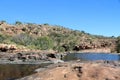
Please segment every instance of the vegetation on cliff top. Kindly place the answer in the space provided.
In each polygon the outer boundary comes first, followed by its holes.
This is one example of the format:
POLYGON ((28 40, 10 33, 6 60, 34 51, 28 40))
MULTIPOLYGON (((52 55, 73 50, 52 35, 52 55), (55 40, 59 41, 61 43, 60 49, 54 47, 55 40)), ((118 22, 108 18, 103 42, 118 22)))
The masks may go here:
POLYGON ((29 23, 23 24, 22 22, 18 21, 16 21, 14 25, 7 24, 6 21, 1 21, 0 24, 0 43, 9 44, 13 44, 25 46, 27 48, 32 49, 47 50, 51 50, 49 49, 60 52, 69 51, 77 51, 87 49, 104 48, 108 47, 111 48, 112 51, 114 51, 116 43, 116 38, 114 37, 106 37, 102 36, 92 35, 83 31, 73 30, 66 28, 62 26, 54 25, 50 25, 46 23, 47 24, 37 24, 29 23))

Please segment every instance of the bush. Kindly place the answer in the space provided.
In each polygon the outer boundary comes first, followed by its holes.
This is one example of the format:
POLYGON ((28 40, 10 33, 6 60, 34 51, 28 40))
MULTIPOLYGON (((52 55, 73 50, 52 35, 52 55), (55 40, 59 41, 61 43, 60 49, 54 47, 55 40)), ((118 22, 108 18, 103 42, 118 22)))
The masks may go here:
POLYGON ((61 46, 57 45, 59 46, 54 47, 53 50, 60 52, 65 52, 65 48, 61 46))
POLYGON ((40 37, 35 40, 34 43, 34 44, 36 47, 38 49, 45 50, 54 48, 53 47, 53 43, 52 39, 46 36, 42 37, 40 37))
POLYGON ((48 23, 44 23, 43 25, 50 25, 48 23))
POLYGON ((57 42, 57 44, 63 43, 66 38, 64 34, 56 33, 54 32, 49 35, 53 40, 57 42))
POLYGON ((11 36, 0 34, 0 43, 8 44, 12 43, 11 40, 11 36))
POLYGON ((14 36, 12 40, 14 42, 17 44, 23 45, 26 46, 31 45, 34 39, 33 40, 32 36, 29 35, 24 33, 21 33, 21 34, 14 36))
POLYGON ((6 38, 4 35, 0 34, 0 43, 2 43, 6 38))
POLYGON ((15 25, 21 25, 22 23, 23 22, 17 21, 16 20, 15 25))
POLYGON ((119 54, 120 52, 120 35, 117 39, 117 41, 116 44, 117 42, 116 50, 119 54))

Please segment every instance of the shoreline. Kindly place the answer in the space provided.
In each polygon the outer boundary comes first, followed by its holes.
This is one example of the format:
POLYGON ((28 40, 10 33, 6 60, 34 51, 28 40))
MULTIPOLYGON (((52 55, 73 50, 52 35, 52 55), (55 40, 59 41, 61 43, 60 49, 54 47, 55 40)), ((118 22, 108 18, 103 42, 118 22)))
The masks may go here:
POLYGON ((84 53, 82 54, 87 53, 92 54, 90 53, 95 54, 93 53, 98 54, 102 54, 100 53, 107 54, 112 54, 119 55, 120 53, 115 53, 101 52, 86 52, 90 50, 85 51, 87 50, 83 51, 85 50, 82 51, 73 51, 61 53, 53 53, 49 52, 49 54, 47 50, 46 52, 44 51, 45 52, 39 51, 41 52, 35 51, 22 51, 14 53, 4 52, 0 52, 0 64, 35 64, 50 63, 54 63, 52 64, 56 63, 60 63, 65 62, 61 59, 64 59, 62 58, 68 54, 79 53, 84 53))
MULTIPOLYGON (((30 65, 35 64, 37 65, 42 64, 50 64, 44 68, 38 68, 33 71, 37 72, 30 75, 17 79, 13 79, 16 80, 46 80, 50 79, 55 80, 97 80, 95 79, 102 80, 106 80, 106 76, 107 77, 113 80, 120 80, 119 74, 120 72, 120 61, 111 61, 103 60, 89 61, 75 60, 69 61, 65 61, 61 60, 61 58, 68 54, 77 53, 75 52, 59 53, 49 53, 33 52, 27 51, 29 52, 19 52, 14 54, 10 53, 0 53, 1 57, 0 60, 0 64, 19 64, 17 65, 22 64, 30 65), (87 77, 91 75, 99 75, 101 76, 93 77, 87 77), (101 69, 102 69, 104 73, 107 72, 109 73, 107 74, 101 73, 101 69), (111 76, 114 77, 114 76, 116 77, 117 76, 119 78, 112 79, 111 76), (110 73, 110 72, 114 72, 115 73, 110 73), (88 71, 91 70, 90 72, 88 71), (51 75, 46 75, 49 74, 51 75), (92 74, 89 74, 90 73, 92 74), (83 76, 85 77, 82 77, 83 76)), ((76 52, 78 53, 86 53, 84 52, 76 52)), ((108 54, 112 54, 114 53, 110 53, 108 54)), ((91 53, 93 52, 88 52, 91 53)), ((95 51, 94 53, 96 53, 95 51)), ((100 54, 99 52, 98 54, 100 54)), ((107 54, 106 52, 105 54, 107 54)), ((116 55, 118 55, 117 53, 116 55)))
POLYGON ((100 61, 91 62, 89 61, 84 62, 78 61, 71 61, 62 63, 54 64, 47 66, 47 68, 39 68, 34 71, 36 71, 38 72, 31 75, 21 78, 15 80, 46 80, 50 79, 55 80, 97 80, 95 79, 100 80, 120 80, 120 62, 116 62, 100 61))

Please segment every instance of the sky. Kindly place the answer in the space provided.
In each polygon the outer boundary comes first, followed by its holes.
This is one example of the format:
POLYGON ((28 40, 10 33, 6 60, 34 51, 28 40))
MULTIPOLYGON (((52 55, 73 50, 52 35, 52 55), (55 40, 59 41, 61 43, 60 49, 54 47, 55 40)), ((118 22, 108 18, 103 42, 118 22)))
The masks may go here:
POLYGON ((12 24, 16 22, 14 21, 20 21, 24 23, 35 23, 40 24, 47 23, 53 25, 60 25, 71 29, 76 30, 84 31, 91 34, 101 35, 108 36, 120 36, 120 0, 0 0, 0 20, 4 20, 12 24))

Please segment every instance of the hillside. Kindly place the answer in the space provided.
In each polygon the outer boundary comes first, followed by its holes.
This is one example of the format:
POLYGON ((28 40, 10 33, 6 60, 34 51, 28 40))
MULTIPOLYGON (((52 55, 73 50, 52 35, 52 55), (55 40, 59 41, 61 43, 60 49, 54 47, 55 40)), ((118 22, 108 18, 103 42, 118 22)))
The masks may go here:
POLYGON ((51 50, 59 52, 72 51, 77 51, 89 49, 96 49, 107 48, 111 49, 111 52, 115 51, 116 41, 117 39, 113 37, 106 37, 102 36, 92 35, 83 31, 73 30, 60 26, 55 25, 43 24, 38 24, 28 23, 24 24, 18 21, 13 25, 7 23, 3 21, 1 21, 0 24, 0 43, 3 44, 10 44, 17 45, 17 47, 21 47, 21 46, 26 48, 27 49, 44 50, 51 50))

